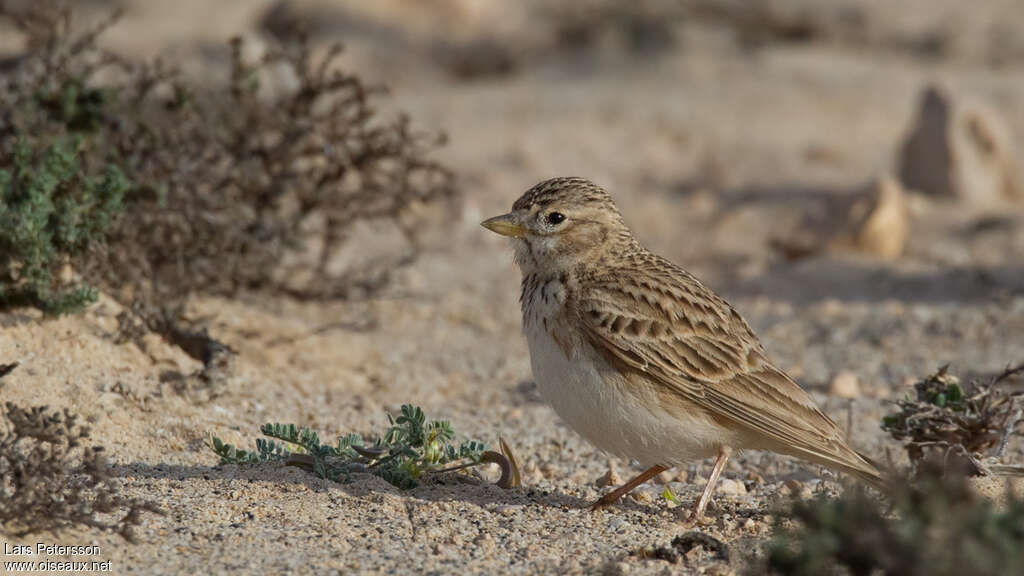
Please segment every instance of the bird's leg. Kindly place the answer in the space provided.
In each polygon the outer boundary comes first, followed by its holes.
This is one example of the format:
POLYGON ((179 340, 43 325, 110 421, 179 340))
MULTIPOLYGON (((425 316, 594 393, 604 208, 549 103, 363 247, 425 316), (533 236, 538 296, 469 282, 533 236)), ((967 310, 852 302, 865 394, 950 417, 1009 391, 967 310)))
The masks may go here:
POLYGON ((669 469, 669 467, 659 465, 655 465, 628 481, 626 484, 603 496, 591 506, 591 510, 595 511, 615 503, 616 501, 653 477, 669 469))
POLYGON ((698 522, 702 517, 706 508, 710 501, 720 475, 725 466, 727 460, 731 453, 731 448, 723 446, 720 450, 707 483, 690 516, 688 522, 693 523, 698 522))

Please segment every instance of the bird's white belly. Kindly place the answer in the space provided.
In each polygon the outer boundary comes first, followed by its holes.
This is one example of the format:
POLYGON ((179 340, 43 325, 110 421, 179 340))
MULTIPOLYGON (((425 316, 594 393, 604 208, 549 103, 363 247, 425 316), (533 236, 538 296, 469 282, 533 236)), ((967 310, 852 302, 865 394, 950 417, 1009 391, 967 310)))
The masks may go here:
POLYGON ((651 386, 638 386, 617 373, 591 350, 581 351, 585 343, 575 342, 571 349, 575 351, 569 358, 540 321, 526 326, 526 334, 530 351, 533 375, 543 395, 562 419, 578 433, 603 451, 622 457, 636 460, 646 466, 657 464, 675 465, 716 455, 726 432, 706 416, 666 410, 651 386))

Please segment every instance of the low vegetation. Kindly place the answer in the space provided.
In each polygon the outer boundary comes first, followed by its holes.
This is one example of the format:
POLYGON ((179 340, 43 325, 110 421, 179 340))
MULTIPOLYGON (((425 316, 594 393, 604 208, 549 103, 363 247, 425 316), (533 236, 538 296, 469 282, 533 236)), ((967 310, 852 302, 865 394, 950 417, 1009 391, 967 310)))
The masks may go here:
POLYGON ((965 474, 931 468, 918 474, 916 482, 895 483, 885 502, 858 489, 849 490, 837 498, 820 498, 807 502, 795 501, 788 513, 780 515, 775 537, 768 549, 768 565, 773 573, 795 576, 842 574, 861 575, 942 576, 1019 574, 1024 572, 1024 501, 1010 496, 1005 504, 999 507, 969 488, 965 474))
POLYGON ((448 420, 427 420, 422 408, 404 404, 398 417, 388 416, 390 426, 383 435, 367 441, 359 433, 340 436, 335 444, 322 444, 316 432, 295 425, 265 424, 259 429, 268 439, 257 439, 255 450, 249 451, 236 448, 216 437, 212 438, 210 445, 223 464, 253 464, 265 462, 281 462, 302 467, 332 481, 348 482, 355 473, 373 474, 402 489, 414 488, 427 475, 456 471, 486 463, 497 463, 502 469, 502 477, 497 484, 506 487, 519 485, 518 466, 508 446, 501 441, 502 453, 489 451, 484 443, 470 439, 454 445, 455 431, 448 420))
POLYGON ((229 82, 221 86, 196 85, 165 62, 132 63, 101 48, 96 40, 117 21, 116 15, 89 30, 76 29, 69 2, 44 0, 30 3, 0 4, 0 17, 23 35, 29 50, 7 64, 0 76, 0 220, 23 223, 17 227, 5 226, 0 242, 0 293, 6 304, 32 304, 56 313, 78 310, 95 296, 90 287, 99 287, 127 305, 142 300, 133 310, 180 309, 182 300, 195 293, 230 295, 242 290, 281 292, 305 298, 338 298, 380 290, 393 269, 414 259, 419 253, 417 232, 426 217, 421 206, 453 200, 455 191, 450 171, 429 157, 444 138, 416 131, 407 117, 383 118, 375 109, 381 90, 338 68, 339 47, 316 53, 299 33, 255 56, 239 38, 224 47, 230 58, 229 82), (361 222, 389 227, 406 240, 400 253, 359 263, 338 263, 336 257, 361 222), (82 283, 61 280, 57 269, 65 269, 82 283))
POLYGON ((1006 501, 997 505, 970 487, 971 476, 1020 476, 1022 468, 1001 462, 1008 440, 1016 433, 1021 416, 1017 392, 1007 385, 1012 378, 1024 372, 1024 364, 987 378, 974 378, 964 384, 944 368, 914 384, 914 394, 897 402, 898 411, 883 418, 882 427, 905 445, 912 467, 909 476, 891 478, 882 499, 861 489, 849 489, 838 498, 820 497, 812 501, 794 501, 790 508, 777 515, 776 536, 768 547, 767 566, 773 573, 797 576, 837 574, 868 575, 995 575, 1024 573, 1024 500, 1007 487, 1006 501))
MULTIPOLYGON (((0 531, 15 536, 58 531, 70 527, 83 526, 117 533, 132 542, 144 512, 160 512, 154 504, 122 496, 116 480, 111 478, 103 447, 86 445, 90 429, 80 425, 78 417, 66 409, 57 411, 43 406, 26 408, 7 402, 0 412, 0 531)), ((0 377, 12 370, 14 365, 5 365, 0 372, 0 377)))
POLYGON ((882 428, 903 443, 913 466, 917 467, 923 462, 941 466, 953 466, 967 470, 973 475, 985 475, 992 472, 1009 471, 1013 468, 1000 462, 1010 437, 1016 433, 1024 405, 1019 397, 1023 392, 1011 390, 1006 385, 1011 377, 1024 372, 1024 364, 1005 370, 996 376, 985 379, 975 378, 964 384, 945 367, 915 384, 913 394, 897 402, 898 411, 883 418, 882 428))
POLYGON ((65 277, 63 270, 73 260, 85 257, 88 251, 100 247, 123 207, 122 199, 131 184, 116 165, 107 165, 93 174, 80 158, 80 138, 63 138, 44 146, 27 138, 18 138, 0 161, 0 305, 32 305, 54 315, 79 310, 96 299, 96 290, 74 278, 65 277))

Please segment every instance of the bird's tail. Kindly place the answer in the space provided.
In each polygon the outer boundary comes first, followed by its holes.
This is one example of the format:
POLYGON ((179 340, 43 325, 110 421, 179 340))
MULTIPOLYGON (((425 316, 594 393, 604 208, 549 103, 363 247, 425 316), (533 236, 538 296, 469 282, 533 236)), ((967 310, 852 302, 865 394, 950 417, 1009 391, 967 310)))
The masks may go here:
POLYGON ((841 441, 831 445, 827 451, 818 449, 812 450, 801 447, 787 447, 778 451, 819 464, 834 470, 852 475, 859 480, 880 491, 886 492, 889 482, 882 472, 882 468, 876 462, 851 448, 841 441))
POLYGON ((868 484, 879 491, 885 492, 888 485, 888 481, 881 471, 881 467, 871 459, 858 452, 851 449, 850 451, 856 458, 857 462, 857 466, 844 466, 839 469, 849 474, 868 484))
POLYGON ((873 460, 843 444, 841 452, 826 458, 810 458, 821 464, 840 472, 846 473, 882 492, 887 492, 889 481, 882 472, 882 467, 873 460))

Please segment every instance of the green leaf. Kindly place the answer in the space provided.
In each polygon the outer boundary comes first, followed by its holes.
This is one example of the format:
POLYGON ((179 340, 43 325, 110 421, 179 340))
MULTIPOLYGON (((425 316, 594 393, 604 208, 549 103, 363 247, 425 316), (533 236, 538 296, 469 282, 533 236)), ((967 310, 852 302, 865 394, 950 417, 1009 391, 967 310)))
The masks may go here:
POLYGON ((256 439, 256 451, 248 452, 223 443, 218 437, 211 440, 211 449, 220 456, 223 463, 252 464, 261 462, 286 460, 290 452, 286 445, 296 446, 296 451, 305 453, 313 458, 312 471, 322 478, 342 482, 350 482, 352 472, 371 472, 403 490, 417 485, 421 477, 454 462, 467 461, 472 464, 479 463, 488 445, 471 438, 456 446, 451 443, 455 436, 454 426, 447 420, 428 421, 421 408, 411 405, 403 405, 398 417, 388 417, 390 428, 367 448, 362 435, 354 433, 339 436, 334 445, 322 444, 317 433, 311 429, 293 424, 267 423, 259 428, 265 438, 256 439))
POLYGON ((671 490, 668 484, 666 484, 662 493, 662 497, 667 501, 671 502, 678 506, 682 506, 682 503, 671 490))

